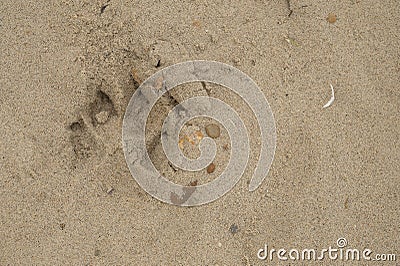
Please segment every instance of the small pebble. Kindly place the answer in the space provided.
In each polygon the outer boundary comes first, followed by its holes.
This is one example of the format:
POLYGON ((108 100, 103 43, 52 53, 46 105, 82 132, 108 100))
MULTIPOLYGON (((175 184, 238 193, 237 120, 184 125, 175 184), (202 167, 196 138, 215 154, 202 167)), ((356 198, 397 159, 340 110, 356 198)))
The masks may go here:
POLYGON ((189 186, 197 186, 198 182, 199 181, 195 180, 191 182, 190 181, 189 186))
POLYGON ((336 15, 332 13, 330 13, 326 19, 329 23, 335 23, 337 19, 336 15))
POLYGON ((96 249, 94 253, 95 256, 99 256, 100 254, 100 250, 96 249))
POLYGON ((207 168, 207 173, 210 174, 214 172, 215 170, 215 166, 212 162, 207 168))
POLYGON ((97 121, 99 124, 103 124, 107 122, 109 118, 109 113, 106 111, 102 111, 95 115, 97 121))
POLYGON ((208 125, 207 125, 205 129, 206 129, 206 132, 209 137, 214 138, 214 139, 219 137, 220 135, 220 129, 218 125, 214 124, 210 124, 208 125))
POLYGON ((222 243, 219 242, 218 245, 218 247, 222 247, 222 243))
POLYGON ((110 187, 107 189, 107 194, 111 194, 114 190, 114 188, 110 187))
POLYGON ((136 69, 132 69, 131 71, 131 75, 135 82, 141 84, 142 82, 141 78, 140 78, 137 70, 136 69))
POLYGON ((195 19, 192 23, 193 26, 197 28, 201 28, 202 25, 200 21, 196 19, 196 21, 195 19))
POLYGON ((238 231, 238 226, 236 224, 232 224, 230 228, 231 229, 229 229, 232 234, 236 234, 238 231))

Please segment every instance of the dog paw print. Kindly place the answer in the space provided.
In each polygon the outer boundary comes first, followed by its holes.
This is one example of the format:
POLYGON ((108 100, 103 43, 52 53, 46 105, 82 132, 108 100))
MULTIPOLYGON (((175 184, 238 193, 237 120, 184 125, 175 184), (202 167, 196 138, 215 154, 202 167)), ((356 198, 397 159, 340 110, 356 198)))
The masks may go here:
POLYGON ((73 151, 77 160, 87 159, 95 155, 100 155, 104 150, 104 140, 108 136, 104 136, 104 132, 99 129, 110 121, 111 117, 116 115, 114 105, 110 97, 103 90, 97 90, 94 98, 92 102, 88 104, 88 106, 79 112, 79 119, 68 126, 71 132, 70 139, 73 151))
POLYGON ((94 101, 90 104, 89 109, 89 113, 92 125, 95 127, 99 125, 107 123, 107 122, 111 116, 115 115, 115 110, 114 105, 110 98, 106 93, 101 90, 97 90, 96 97, 94 101))
POLYGON ((72 133, 70 138, 72 145, 73 151, 76 156, 77 159, 86 159, 91 157, 94 153, 94 148, 96 145, 96 143, 94 139, 89 132, 86 124, 82 118, 75 122, 74 122, 70 125, 70 129, 72 133))

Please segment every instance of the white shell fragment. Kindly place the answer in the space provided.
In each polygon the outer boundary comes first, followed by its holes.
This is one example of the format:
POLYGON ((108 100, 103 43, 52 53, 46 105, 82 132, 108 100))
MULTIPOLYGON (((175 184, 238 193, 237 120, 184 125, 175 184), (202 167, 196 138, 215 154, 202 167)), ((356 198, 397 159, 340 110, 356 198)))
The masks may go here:
POLYGON ((335 98, 334 88, 333 87, 331 83, 330 85, 332 93, 331 99, 322 107, 325 108, 326 108, 330 106, 334 102, 335 98))

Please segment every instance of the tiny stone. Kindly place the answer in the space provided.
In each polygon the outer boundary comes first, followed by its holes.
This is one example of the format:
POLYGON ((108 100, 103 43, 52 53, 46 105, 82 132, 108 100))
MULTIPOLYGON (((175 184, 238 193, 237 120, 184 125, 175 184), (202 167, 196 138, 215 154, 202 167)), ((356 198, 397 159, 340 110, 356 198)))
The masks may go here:
POLYGON ((218 125, 214 124, 210 124, 208 125, 207 125, 205 129, 206 129, 206 132, 209 137, 214 138, 214 139, 219 137, 220 135, 220 129, 218 125))
POLYGON ((94 253, 95 256, 99 256, 100 254, 100 250, 96 249, 94 253))
POLYGON ((336 15, 332 13, 330 13, 327 18, 326 20, 330 23, 335 23, 337 19, 336 15))
POLYGON ((106 111, 102 111, 95 115, 97 121, 99 124, 103 124, 108 121, 109 115, 110 114, 106 111))
POLYGON ((218 245, 218 247, 222 247, 222 243, 219 242, 218 245))
POLYGON ((236 224, 232 224, 230 228, 231 229, 229 229, 232 234, 236 234, 238 231, 238 226, 236 224))
POLYGON ((108 187, 107 194, 111 194, 114 190, 114 188, 110 187, 109 189, 108 187))
POLYGON ((210 174, 214 172, 215 170, 215 166, 212 162, 207 168, 207 173, 210 174))
POLYGON ((234 58, 233 61, 234 65, 239 66, 240 66, 240 59, 238 58, 234 58))
POLYGON ((190 181, 189 186, 197 186, 198 182, 199 181, 195 180, 191 182, 190 181))

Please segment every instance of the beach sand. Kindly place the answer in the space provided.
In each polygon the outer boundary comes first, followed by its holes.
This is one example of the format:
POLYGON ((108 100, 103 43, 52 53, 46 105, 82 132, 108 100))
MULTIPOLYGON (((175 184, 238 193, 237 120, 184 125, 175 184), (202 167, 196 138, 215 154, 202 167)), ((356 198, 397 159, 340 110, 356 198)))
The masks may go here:
MULTIPOLYGON (((400 120, 400 3, 396 1, 347 0, 343 1, 304 0, 294 1, 165 1, 88 0, 66 1, 4 1, 0 7, 0 111, 1 119, 0 136, 0 265, 265 265, 273 263, 288 265, 291 261, 279 261, 275 254, 274 261, 260 260, 256 253, 267 244, 270 249, 319 249, 336 247, 338 238, 347 238, 349 248, 370 249, 376 254, 397 254, 397 264, 400 259, 400 120), (173 92, 172 98, 179 102, 189 96, 209 94, 226 100, 249 119, 251 150, 250 161, 243 176, 233 190, 214 202, 198 207, 179 207, 160 202, 142 189, 129 172, 122 147, 122 121, 129 100, 141 82, 164 67, 185 61, 198 59, 218 61, 234 66, 249 75, 261 88, 274 114, 277 132, 276 154, 267 178, 257 190, 249 193, 248 184, 257 161, 259 132, 247 106, 237 97, 219 87, 207 84, 208 92, 199 84, 184 85, 173 92), (330 84, 335 88, 335 100, 329 108, 322 108, 331 97, 330 84)), ((205 183, 219 175, 229 159, 229 149, 220 148, 230 142, 224 129, 216 141, 219 148, 214 172, 187 173, 172 168, 164 157, 158 137, 162 118, 173 105, 170 98, 164 98, 148 122, 148 145, 157 168, 175 182, 185 184, 196 181, 205 183)), ((190 130, 203 131, 208 121, 197 121, 190 130)), ((325 258, 324 264, 342 264, 347 262, 325 258)), ((361 260, 358 265, 369 263, 361 260)))

